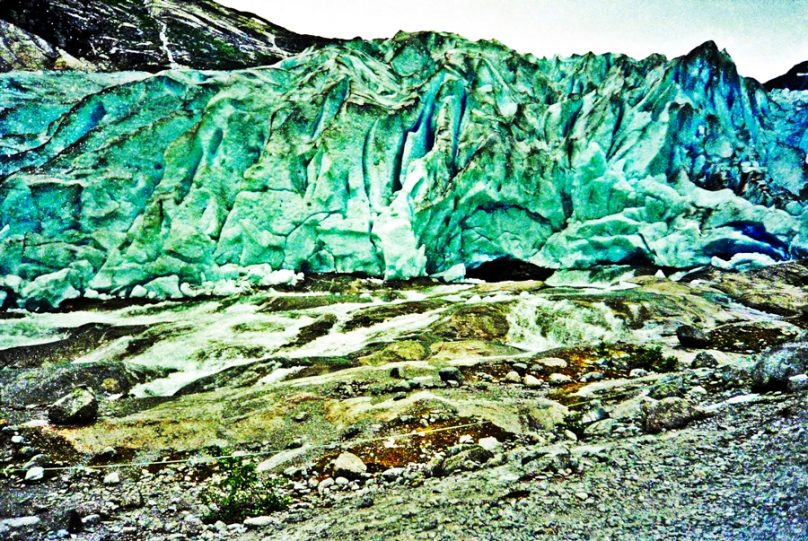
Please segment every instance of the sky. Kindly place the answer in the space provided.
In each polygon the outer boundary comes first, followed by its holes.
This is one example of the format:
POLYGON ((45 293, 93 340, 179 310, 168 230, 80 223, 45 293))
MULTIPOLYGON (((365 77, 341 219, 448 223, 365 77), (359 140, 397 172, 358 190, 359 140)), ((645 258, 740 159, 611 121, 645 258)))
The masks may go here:
POLYGON ((274 23, 296 32, 330 37, 351 38, 355 37, 374 38, 390 37, 400 30, 410 31, 429 30, 455 32, 473 40, 494 38, 516 50, 542 56, 612 52, 617 52, 640 58, 655 52, 671 57, 682 55, 707 40, 712 40, 732 55, 741 74, 765 81, 784 73, 794 65, 808 59, 808 0, 218 0, 223 4, 257 14, 274 23))

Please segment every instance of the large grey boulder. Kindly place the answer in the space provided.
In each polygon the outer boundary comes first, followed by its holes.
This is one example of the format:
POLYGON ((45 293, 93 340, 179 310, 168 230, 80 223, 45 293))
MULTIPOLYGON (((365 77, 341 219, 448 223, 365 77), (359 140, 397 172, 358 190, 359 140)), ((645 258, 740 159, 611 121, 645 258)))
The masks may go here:
POLYGON ((654 400, 650 399, 643 402, 642 409, 643 429, 649 433, 656 433, 666 430, 682 428, 694 420, 700 417, 700 413, 688 400, 677 397, 669 397, 661 400, 654 400))
POLYGON ((68 394, 51 405, 48 411, 49 420, 53 423, 59 425, 81 425, 90 424, 96 420, 98 412, 98 402, 95 394, 86 388, 82 387, 77 387, 68 394))
POLYGON ((338 456, 334 464, 334 477, 344 477, 348 479, 355 479, 360 477, 367 472, 367 467, 363 461, 356 455, 348 452, 344 452, 338 456))
POLYGON ((790 377, 808 372, 808 340, 792 343, 770 349, 760 354, 752 372, 753 389, 757 391, 787 390, 790 377))

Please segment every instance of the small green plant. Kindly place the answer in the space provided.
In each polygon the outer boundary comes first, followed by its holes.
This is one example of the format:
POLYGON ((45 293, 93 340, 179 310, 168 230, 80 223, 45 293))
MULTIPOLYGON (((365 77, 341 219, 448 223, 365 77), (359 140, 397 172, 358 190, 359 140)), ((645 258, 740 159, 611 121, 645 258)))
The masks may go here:
POLYGON ((676 370, 677 365, 677 361, 676 357, 663 355, 662 350, 662 346, 657 345, 651 346, 639 346, 632 352, 631 364, 633 368, 639 368, 659 372, 668 372, 676 370))
POLYGON ((209 521, 221 520, 227 523, 240 522, 248 517, 264 515, 288 508, 289 498, 278 494, 278 482, 261 476, 257 471, 254 463, 246 461, 241 457, 230 457, 219 460, 224 477, 217 483, 211 484, 201 496, 201 501, 212 509, 205 518, 209 521))

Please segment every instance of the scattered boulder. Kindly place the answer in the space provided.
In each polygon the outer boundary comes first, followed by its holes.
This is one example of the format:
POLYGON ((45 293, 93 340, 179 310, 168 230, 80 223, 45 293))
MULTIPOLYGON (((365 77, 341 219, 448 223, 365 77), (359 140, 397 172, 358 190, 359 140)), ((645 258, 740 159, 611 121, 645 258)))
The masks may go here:
POLYGON ((77 387, 67 395, 60 399, 50 406, 48 413, 49 420, 54 424, 61 425, 84 425, 93 423, 96 420, 98 412, 98 402, 94 393, 84 387, 77 387))
POLYGON ((753 390, 760 392, 781 390, 787 390, 790 378, 808 372, 808 342, 802 341, 774 348, 760 354, 758 360, 752 370, 752 378, 753 390))
POLYGON ((458 383, 462 381, 462 375, 460 371, 457 367, 444 367, 439 370, 439 376, 441 380, 446 383, 453 381, 458 383))
POLYGON ((556 426, 564 423, 570 413, 568 408, 557 402, 545 398, 541 398, 536 401, 534 406, 528 408, 526 414, 531 428, 539 430, 551 430, 556 426))
POLYGON ((602 406, 599 401, 593 401, 591 408, 582 414, 580 418, 580 423, 583 425, 589 425, 608 418, 609 414, 602 406))
POLYGON ((445 476, 459 471, 471 470, 493 458, 493 453, 489 450, 480 445, 472 445, 467 448, 447 458, 442 465, 441 471, 445 476))
POLYGON ((651 399, 644 401, 642 405, 642 413, 643 429, 649 433, 656 433, 666 430, 682 428, 692 421, 700 417, 700 413, 688 400, 677 397, 669 397, 658 401, 651 399))
POLYGON ((560 373, 554 373, 549 376, 548 380, 551 385, 556 386, 561 386, 572 382, 572 378, 570 376, 560 373))
POLYGON ((521 383, 522 379, 519 375, 515 370, 510 370, 505 376, 504 380, 510 383, 521 383))
POLYGON ((566 473, 578 468, 578 460, 574 457, 569 448, 562 446, 556 447, 544 448, 526 455, 522 458, 523 465, 531 464, 534 471, 543 471, 555 473, 566 473))
POLYGON ((337 477, 341 476, 350 479, 355 479, 360 477, 367 472, 367 467, 363 461, 356 455, 348 452, 344 452, 338 456, 334 464, 334 476, 337 477))
POLYGON ((707 352, 699 352, 694 359, 692 364, 692 368, 718 368, 718 362, 716 358, 711 354, 707 352))
POLYGON ((709 346, 711 342, 710 336, 699 329, 689 325, 683 325, 676 329, 677 338, 682 346, 686 348, 704 348, 709 346))

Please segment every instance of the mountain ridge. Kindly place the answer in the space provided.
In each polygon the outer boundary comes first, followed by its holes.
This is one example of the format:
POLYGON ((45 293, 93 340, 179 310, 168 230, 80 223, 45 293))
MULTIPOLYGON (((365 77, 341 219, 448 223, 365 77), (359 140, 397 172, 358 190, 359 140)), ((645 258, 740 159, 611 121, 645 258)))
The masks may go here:
MULTIPOLYGON (((0 19, 47 42, 50 49, 63 51, 72 57, 82 59, 84 69, 103 71, 143 70, 153 72, 180 66, 202 69, 237 69, 275 63, 309 47, 337 41, 294 33, 252 14, 228 8, 211 0, 191 0, 180 2, 173 0, 3 0, 0 4, 0 19)), ((10 33, 0 25, 0 35, 7 41, 21 39, 16 33, 10 33)), ((43 64, 44 70, 60 66, 52 62, 43 64)), ((23 57, 14 69, 26 69, 23 57)))

